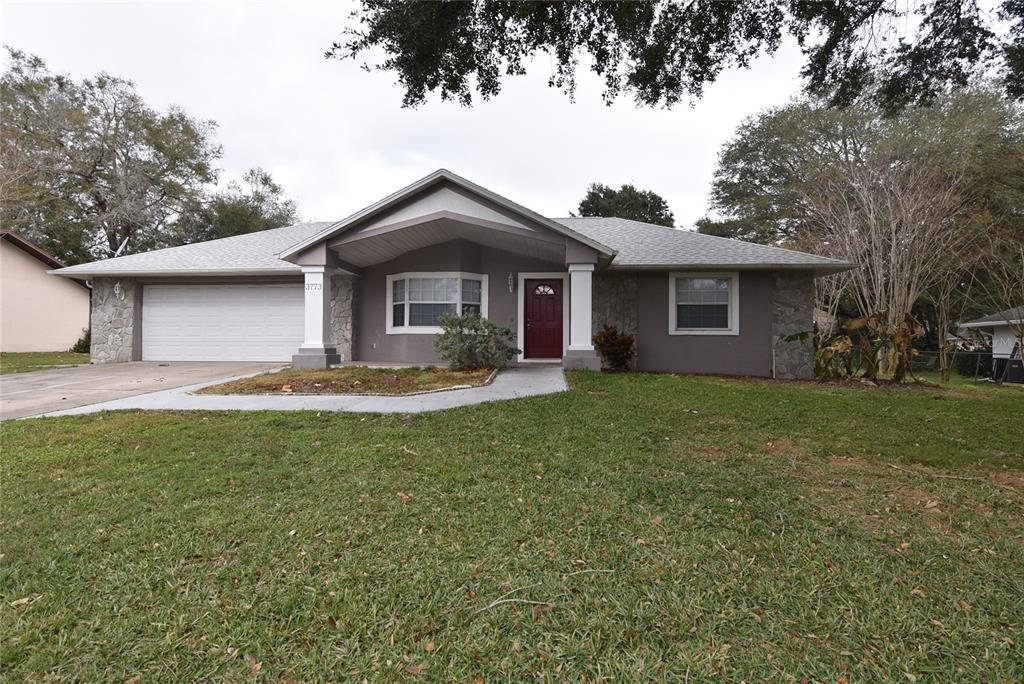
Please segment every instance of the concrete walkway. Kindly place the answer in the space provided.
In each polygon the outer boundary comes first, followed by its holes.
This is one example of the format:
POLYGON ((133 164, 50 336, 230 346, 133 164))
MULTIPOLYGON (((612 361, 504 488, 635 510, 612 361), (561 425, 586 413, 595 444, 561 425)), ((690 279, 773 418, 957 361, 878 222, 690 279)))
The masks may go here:
POLYGON ((441 410, 495 401, 550 394, 567 391, 568 387, 561 367, 521 367, 508 369, 498 374, 491 384, 483 387, 431 393, 405 397, 335 395, 196 395, 191 393, 200 388, 229 381, 224 379, 85 406, 44 414, 50 416, 86 414, 109 410, 178 410, 299 411, 303 410, 370 413, 417 413, 441 410))
POLYGON ((248 362, 131 362, 80 366, 59 369, 0 375, 0 420, 45 414, 50 412, 116 400, 160 391, 205 383, 212 384, 226 378, 248 375, 280 367, 280 363, 275 364, 248 362))

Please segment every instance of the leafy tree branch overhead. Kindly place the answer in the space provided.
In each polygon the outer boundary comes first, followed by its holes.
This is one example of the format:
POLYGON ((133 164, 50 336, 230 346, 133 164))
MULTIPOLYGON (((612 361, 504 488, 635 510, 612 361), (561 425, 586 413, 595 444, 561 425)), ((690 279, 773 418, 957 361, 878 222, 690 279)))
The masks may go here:
POLYGON ((367 68, 395 73, 405 91, 404 105, 419 106, 432 92, 470 106, 476 93, 485 100, 500 93, 503 78, 525 74, 531 58, 545 53, 552 61, 549 84, 573 95, 582 55, 589 57, 589 68, 604 79, 606 102, 626 92, 642 105, 674 105, 681 100, 697 98, 725 69, 747 67, 756 57, 774 54, 788 35, 796 39, 806 59, 800 73, 808 93, 826 99, 831 106, 849 105, 869 88, 884 111, 893 112, 912 104, 927 104, 951 87, 964 86, 981 72, 998 72, 1007 95, 1024 98, 1024 0, 1001 0, 990 10, 975 0, 807 0, 731 2, 712 0, 633 2, 626 1, 530 2, 483 0, 440 2, 407 2, 399 0, 362 0, 362 9, 353 14, 360 24, 326 52, 327 57, 357 58, 379 48, 385 57, 367 68))

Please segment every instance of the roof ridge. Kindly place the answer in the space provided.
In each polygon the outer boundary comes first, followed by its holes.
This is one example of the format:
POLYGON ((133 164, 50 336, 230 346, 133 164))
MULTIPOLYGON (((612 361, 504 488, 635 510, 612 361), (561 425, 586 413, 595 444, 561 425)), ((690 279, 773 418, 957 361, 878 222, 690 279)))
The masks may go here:
POLYGON ((201 245, 208 245, 216 243, 222 243, 226 241, 249 238, 255 235, 262 235, 309 225, 330 223, 331 222, 312 221, 308 222, 301 222, 284 226, 245 233, 178 245, 174 245, 157 249, 98 260, 106 262, 116 259, 121 259, 151 254, 155 252, 185 248, 201 245))
MULTIPOLYGON (((845 263, 841 260, 808 252, 735 238, 731 238, 703 233, 698 230, 676 227, 670 227, 618 216, 606 217, 563 217, 570 219, 613 219, 632 223, 651 228, 675 231, 731 243, 739 243, 757 248, 766 248, 771 250, 806 256, 810 255, 818 258, 832 261, 838 264, 845 263)), ((561 219, 551 219, 556 221, 561 219)))
POLYGON ((616 251, 589 236, 577 232, 567 226, 545 216, 508 198, 471 181, 445 168, 441 168, 375 202, 339 221, 334 222, 321 231, 293 245, 278 255, 281 259, 290 260, 303 250, 308 248, 319 242, 338 235, 352 228, 359 223, 389 209, 398 203, 414 196, 438 183, 447 181, 506 209, 537 223, 554 232, 568 236, 600 252, 613 257, 616 251))

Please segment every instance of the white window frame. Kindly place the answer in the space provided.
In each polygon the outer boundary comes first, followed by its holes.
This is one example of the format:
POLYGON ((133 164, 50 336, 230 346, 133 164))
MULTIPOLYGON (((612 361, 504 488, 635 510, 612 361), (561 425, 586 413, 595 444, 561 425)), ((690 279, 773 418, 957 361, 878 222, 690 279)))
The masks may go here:
POLYGON ((407 280, 413 278, 429 278, 433 279, 448 278, 458 279, 459 285, 459 293, 456 312, 461 315, 462 309, 462 279, 469 279, 481 281, 481 294, 480 313, 481 317, 486 318, 488 314, 488 276, 483 274, 464 272, 406 272, 386 275, 386 334, 391 335, 414 334, 440 334, 443 329, 439 326, 414 326, 408 325, 409 318, 409 287, 407 281, 405 287, 405 320, 407 324, 402 326, 393 326, 393 300, 394 292, 393 283, 397 280, 407 280))
POLYGON ((739 321, 739 272, 701 272, 673 272, 669 274, 668 282, 669 292, 668 323, 668 335, 736 336, 740 334, 739 321), (677 329, 676 322, 676 280, 680 278, 726 278, 730 280, 728 312, 729 322, 729 328, 703 328, 677 329))

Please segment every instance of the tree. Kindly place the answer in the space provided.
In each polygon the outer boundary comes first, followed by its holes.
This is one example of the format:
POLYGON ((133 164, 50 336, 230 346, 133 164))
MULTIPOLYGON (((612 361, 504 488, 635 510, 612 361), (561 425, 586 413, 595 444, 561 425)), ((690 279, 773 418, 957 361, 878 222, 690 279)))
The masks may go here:
MULTIPOLYGON (((889 352, 894 377, 905 372, 909 349, 921 312, 934 317, 940 345, 950 330, 956 308, 965 311, 970 301, 965 291, 969 284, 986 278, 987 261, 978 257, 982 246, 994 230, 1024 234, 1024 114, 995 89, 984 84, 938 98, 931 108, 910 108, 890 118, 865 101, 839 111, 805 98, 749 118, 723 148, 712 191, 712 203, 721 220, 702 219, 699 230, 816 252, 857 264, 849 273, 817 279, 817 306, 833 316, 842 304, 852 318, 861 317, 877 344, 872 351, 889 352)), ((950 359, 943 353, 944 368, 950 359)))
POLYGON ((581 54, 589 55, 589 68, 604 79, 607 103, 623 92, 631 93, 639 104, 672 106, 686 97, 695 98, 727 68, 747 67, 755 57, 776 52, 786 35, 796 38, 806 58, 801 73, 808 93, 828 98, 829 106, 848 106, 870 85, 883 109, 891 113, 911 104, 927 104, 949 87, 966 85, 980 70, 994 66, 1000 70, 1006 92, 1014 97, 1024 96, 1024 0, 1001 0, 995 13, 973 0, 924 0, 918 4, 888 0, 833 0, 825 2, 723 2, 716 0, 634 2, 626 1, 538 2, 475 0, 468 2, 406 2, 402 0, 363 0, 359 27, 346 31, 347 39, 327 50, 327 57, 352 58, 381 49, 386 57, 371 68, 395 73, 405 92, 405 106, 420 105, 432 91, 470 106, 474 89, 486 100, 500 93, 502 76, 524 75, 528 60, 546 52, 552 63, 549 84, 573 96, 581 54), (998 35, 995 24, 1006 21, 1009 29, 998 35))
POLYGON ((0 181, 3 194, 0 216, 5 227, 21 232, 69 264, 150 249, 165 242, 168 223, 200 198, 204 185, 216 179, 213 163, 221 149, 209 140, 215 126, 212 122, 193 119, 176 107, 161 114, 146 105, 131 82, 103 73, 80 82, 49 72, 42 59, 8 48, 10 67, 0 82, 0 158, 3 162, 0 181))
POLYGON ((799 99, 783 106, 770 108, 743 121, 732 138, 721 147, 711 193, 711 206, 720 218, 703 218, 695 224, 701 233, 768 244, 778 244, 791 240, 801 232, 807 213, 805 196, 819 174, 835 165, 855 163, 862 158, 866 148, 877 135, 880 118, 870 107, 856 106, 840 109, 831 109, 814 100, 799 99))
POLYGON ((983 260, 987 233, 982 230, 961 233, 961 244, 956 252, 946 249, 942 261, 938 266, 931 285, 925 295, 933 306, 936 324, 938 355, 942 383, 949 382, 952 364, 957 345, 948 339, 956 322, 964 320, 964 314, 969 304, 975 279, 976 270, 985 266, 983 260))
POLYGON ((601 216, 625 218, 665 226, 674 227, 674 217, 665 200, 654 192, 640 190, 630 184, 624 184, 617 190, 601 183, 591 183, 585 196, 578 206, 579 216, 601 216))
POLYGON ((991 222, 1024 224, 1024 112, 992 86, 983 83, 939 99, 929 108, 911 108, 894 117, 886 117, 867 101, 842 109, 829 109, 824 103, 802 98, 755 115, 742 122, 734 137, 722 146, 711 192, 711 205, 715 218, 703 218, 697 225, 701 232, 771 244, 790 243, 802 232, 807 215, 806 197, 814 191, 821 175, 838 166, 862 163, 864 156, 879 145, 897 149, 902 157, 926 154, 950 173, 961 175, 979 201, 974 208, 990 215, 991 222))
POLYGON ((173 244, 193 243, 276 228, 299 222, 297 207, 294 202, 285 198, 281 186, 274 181, 268 172, 260 168, 253 168, 243 175, 243 185, 233 181, 222 191, 190 208, 174 223, 170 238, 173 244))
MULTIPOLYGON (((857 265, 849 274, 849 290, 887 354, 883 366, 890 371, 894 382, 901 382, 908 367, 912 341, 918 326, 911 313, 921 297, 943 282, 948 273, 964 273, 968 267, 962 255, 973 249, 979 235, 968 219, 977 213, 972 206, 975 200, 963 176, 949 173, 937 159, 927 154, 907 155, 902 149, 878 145, 861 162, 837 166, 818 179, 818 185, 806 197, 810 229, 819 237, 821 245, 833 256, 857 265)), ((948 329, 948 319, 941 333, 943 338, 948 329)))

